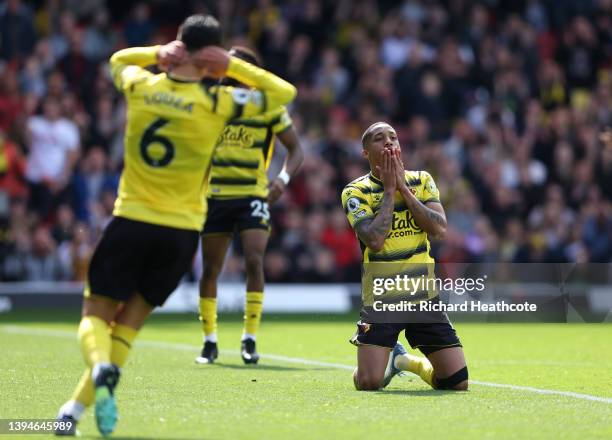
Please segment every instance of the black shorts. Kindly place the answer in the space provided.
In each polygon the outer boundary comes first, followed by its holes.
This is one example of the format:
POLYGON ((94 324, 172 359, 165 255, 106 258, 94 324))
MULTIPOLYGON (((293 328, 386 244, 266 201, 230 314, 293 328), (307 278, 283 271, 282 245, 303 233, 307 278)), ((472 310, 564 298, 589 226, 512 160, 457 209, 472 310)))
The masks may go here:
POLYGON ((208 198, 208 211, 202 234, 231 234, 249 229, 262 229, 268 231, 270 230, 270 215, 266 199, 258 197, 244 197, 246 198, 224 199, 208 198))
POLYGON ((357 324, 357 331, 350 341, 353 345, 374 345, 393 349, 398 339, 400 331, 404 331, 406 338, 413 349, 417 348, 425 355, 426 355, 445 348, 462 346, 454 328, 444 313, 445 317, 442 322, 428 323, 386 324, 381 323, 377 324, 370 324, 359 321, 357 324))
POLYGON ((148 303, 154 306, 161 306, 175 289, 183 276, 190 269, 198 245, 199 235, 197 231, 161 226, 115 216, 105 230, 95 250, 90 264, 88 276, 88 285, 85 290, 86 297, 90 294, 107 297, 119 301, 126 301, 135 292, 140 293, 148 303))

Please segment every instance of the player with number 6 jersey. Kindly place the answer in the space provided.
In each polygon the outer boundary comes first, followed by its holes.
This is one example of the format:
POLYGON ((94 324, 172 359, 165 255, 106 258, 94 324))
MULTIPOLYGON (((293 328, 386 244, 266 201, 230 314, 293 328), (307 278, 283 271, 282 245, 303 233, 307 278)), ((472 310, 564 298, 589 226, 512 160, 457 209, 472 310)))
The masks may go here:
MULTIPOLYGON (((263 305, 264 276, 263 259, 270 232, 270 219, 269 204, 274 203, 281 195, 291 176, 295 174, 303 159, 303 153, 286 107, 281 107, 259 115, 249 116, 241 112, 227 123, 218 141, 218 145, 212 160, 211 180, 208 196, 209 213, 202 234, 202 254, 204 270, 200 283, 200 315, 204 339, 202 351, 195 361, 200 364, 212 364, 218 355, 217 338, 217 279, 222 270, 227 250, 235 234, 240 234, 246 269, 246 293, 243 334, 241 344, 241 353, 244 363, 255 364, 259 358, 256 348, 256 333, 260 324, 263 305), (269 184, 267 172, 273 152, 277 137, 287 150, 287 158, 279 175, 269 184)), ((237 46, 230 49, 230 54, 255 65, 261 65, 258 56, 249 48, 237 46)), ((249 85, 226 77, 221 84, 237 86, 248 93, 249 85)))
MULTIPOLYGON (((93 254, 89 270, 78 337, 87 367, 71 399, 62 406, 57 419, 77 422, 85 409, 95 403, 96 423, 101 434, 106 437, 113 431, 118 418, 114 392, 123 366, 138 332, 153 308, 163 304, 192 264, 206 208, 206 196, 213 150, 227 121, 239 115, 247 117, 279 109, 293 99, 296 93, 295 87, 272 74, 235 57, 220 47, 222 33, 219 23, 212 16, 192 15, 180 27, 177 40, 163 46, 125 49, 115 53, 109 61, 114 84, 127 100, 127 126, 125 136, 125 162, 112 220, 105 230, 93 254), (207 88, 200 83, 205 76, 217 79, 227 76, 250 86, 250 90, 217 84, 207 88), (157 64, 165 71, 155 75, 145 68, 157 64)), ((75 435, 75 430, 57 430, 57 435, 75 435)))

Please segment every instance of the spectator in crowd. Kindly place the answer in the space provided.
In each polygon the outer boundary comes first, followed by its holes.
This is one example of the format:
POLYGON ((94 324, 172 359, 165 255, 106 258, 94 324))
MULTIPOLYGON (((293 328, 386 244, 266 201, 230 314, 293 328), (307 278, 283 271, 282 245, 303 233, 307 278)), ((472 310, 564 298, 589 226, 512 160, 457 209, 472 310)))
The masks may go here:
POLYGON ((126 41, 126 46, 131 47, 146 46, 153 36, 155 29, 155 25, 152 19, 149 5, 144 2, 139 2, 134 8, 130 18, 127 22, 124 28, 124 37, 126 41))
POLYGON ((4 4, 0 6, 0 59, 7 61, 19 61, 24 59, 31 51, 34 45, 36 36, 33 24, 32 13, 28 6, 20 0, 7 0, 4 4))
POLYGON ((22 153, 18 147, 6 137, 4 133, 0 130, 0 192, 11 199, 27 197, 27 188, 24 183, 25 165, 25 160, 22 153))
POLYGON ((8 262, 5 263, 5 271, 14 276, 15 280, 35 281, 63 280, 68 279, 69 275, 67 268, 63 266, 59 257, 56 251, 56 244, 47 228, 39 225, 34 231, 31 237, 26 231, 19 231, 16 237, 16 244, 15 253, 8 258, 8 262))
POLYGON ((74 166, 78 157, 80 144, 78 129, 73 121, 62 117, 60 103, 57 99, 50 97, 43 102, 43 115, 30 117, 27 124, 27 136, 29 140, 29 152, 27 160, 26 175, 30 190, 30 207, 39 214, 42 220, 46 220, 47 217, 58 204, 69 197, 68 189, 74 166))
POLYGON ((61 263, 62 268, 67 272, 72 280, 79 281, 85 281, 87 278, 87 273, 90 261, 94 248, 90 235, 90 230, 87 224, 78 222, 74 226, 74 234, 71 240, 62 242, 58 249, 58 257, 61 263))
POLYGON ((84 221, 90 221, 93 214, 94 205, 101 202, 103 193, 109 192, 115 195, 118 187, 119 177, 118 175, 109 171, 110 165, 107 155, 103 149, 99 146, 92 146, 81 162, 79 169, 74 174, 73 180, 74 194, 74 205, 76 209, 76 214, 79 220, 84 221))

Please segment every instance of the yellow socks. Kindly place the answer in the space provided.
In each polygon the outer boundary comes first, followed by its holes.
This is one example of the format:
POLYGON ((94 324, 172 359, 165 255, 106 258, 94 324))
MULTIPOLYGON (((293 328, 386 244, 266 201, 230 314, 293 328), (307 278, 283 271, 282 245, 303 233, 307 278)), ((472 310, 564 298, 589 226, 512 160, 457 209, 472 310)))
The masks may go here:
POLYGON ((247 337, 254 339, 260 324, 263 306, 263 292, 247 292, 246 297, 244 320, 243 340, 247 337))
POLYGON ((408 371, 419 376, 424 381, 428 384, 433 387, 433 380, 434 372, 433 367, 427 358, 423 357, 419 357, 409 354, 404 354, 395 358, 395 367, 401 370, 408 371))
MULTIPOLYGON (((110 335, 112 343, 110 361, 111 362, 121 368, 125 363, 131 349, 131 346, 136 337, 138 332, 133 328, 120 324, 116 324, 111 328, 110 335)), ((91 376, 91 368, 87 368, 83 374, 70 400, 77 402, 85 408, 93 404, 95 399, 94 392, 94 388, 91 376)))
POLYGON ((86 368, 77 386, 74 391, 72 396, 70 400, 75 401, 81 404, 83 408, 85 408, 93 404, 95 400, 94 389, 93 382, 91 376, 92 371, 91 368, 86 368))
MULTIPOLYGON (((254 338, 260 323, 263 305, 263 292, 247 292, 245 306, 244 323, 243 336, 254 338)), ((217 342, 217 299, 213 298, 201 297, 199 302, 200 316, 203 332, 205 337, 205 341, 217 342)))
POLYGON ((111 336, 112 341, 111 362, 121 368, 125 364, 133 343, 137 335, 138 331, 128 326, 119 324, 115 324, 112 329, 111 336))
POLYGON ((78 338, 86 364, 91 367, 97 363, 110 363, 111 339, 108 324, 103 320, 95 316, 86 316, 81 319, 78 331, 78 338))
POLYGON ((200 297, 199 307, 200 311, 200 320, 202 323, 203 332, 206 340, 212 342, 216 342, 217 324, 217 298, 200 297))

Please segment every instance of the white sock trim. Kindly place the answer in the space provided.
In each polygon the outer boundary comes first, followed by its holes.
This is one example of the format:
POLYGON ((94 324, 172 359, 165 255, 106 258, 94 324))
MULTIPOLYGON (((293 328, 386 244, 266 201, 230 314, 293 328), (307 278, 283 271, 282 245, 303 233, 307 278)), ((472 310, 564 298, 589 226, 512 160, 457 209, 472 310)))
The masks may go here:
POLYGON ((58 414, 58 418, 61 418, 63 416, 72 416, 77 422, 81 417, 85 410, 85 406, 81 403, 74 400, 70 400, 65 403, 60 409, 58 414))
POLYGON ((209 342, 216 343, 218 342, 217 338, 217 334, 216 332, 204 336, 204 342, 209 342))
POLYGON ((244 341, 246 339, 251 339, 255 341, 256 340, 256 336, 252 334, 247 333, 243 333, 241 340, 242 341, 244 341))
POLYGON ((94 365, 92 369, 92 379, 95 383, 97 377, 99 373, 101 368, 106 368, 111 366, 112 365, 111 363, 103 362, 99 362, 94 365))
POLYGON ((404 371, 408 371, 406 370, 405 370, 397 364, 398 359, 403 358, 410 360, 408 354, 401 354, 403 355, 398 355, 394 358, 393 363, 394 368, 404 371))

